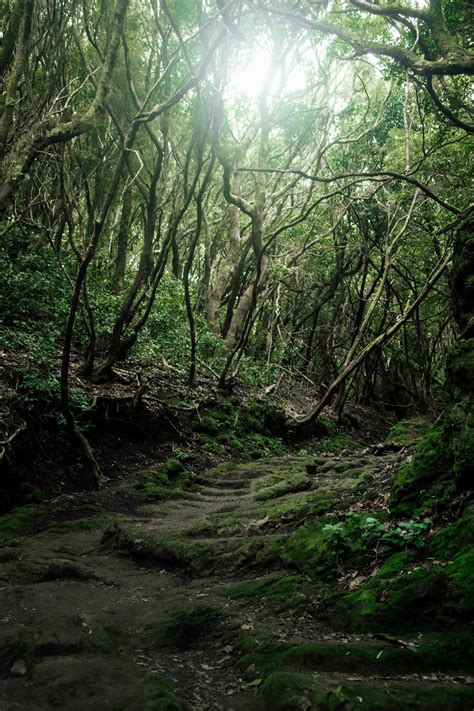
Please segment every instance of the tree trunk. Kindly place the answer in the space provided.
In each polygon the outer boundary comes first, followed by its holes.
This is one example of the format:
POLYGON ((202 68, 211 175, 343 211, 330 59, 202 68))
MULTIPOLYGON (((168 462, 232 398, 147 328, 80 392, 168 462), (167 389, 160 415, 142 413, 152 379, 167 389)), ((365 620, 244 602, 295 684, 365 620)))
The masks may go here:
POLYGON ((122 208, 119 227, 117 237, 117 249, 115 261, 115 266, 113 280, 113 285, 114 293, 118 295, 123 291, 124 282, 126 267, 128 236, 130 226, 132 202, 132 190, 130 185, 124 191, 122 202, 122 208))
POLYGON ((325 393, 321 399, 311 411, 305 415, 290 419, 289 424, 298 427, 305 427, 311 424, 316 420, 327 405, 331 402, 339 387, 365 360, 376 348, 380 348, 393 337, 410 317, 418 306, 431 290, 434 285, 445 271, 452 258, 452 254, 450 251, 439 263, 430 276, 424 288, 420 294, 411 304, 406 307, 405 311, 396 322, 383 333, 374 339, 356 356, 348 363, 327 389, 325 393))

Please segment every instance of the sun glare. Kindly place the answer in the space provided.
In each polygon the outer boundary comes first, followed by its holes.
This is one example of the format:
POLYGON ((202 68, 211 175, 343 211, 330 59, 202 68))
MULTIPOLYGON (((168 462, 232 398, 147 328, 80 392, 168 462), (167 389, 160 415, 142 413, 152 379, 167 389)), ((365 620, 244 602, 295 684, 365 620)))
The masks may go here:
MULTIPOLYGON (((268 49, 261 47, 254 47, 252 51, 248 53, 246 57, 242 57, 243 62, 234 69, 229 78, 228 91, 230 96, 238 96, 253 100, 257 98, 263 87, 268 72, 271 67, 272 58, 271 53, 268 49)), ((296 64, 286 68, 282 83, 283 66, 276 66, 271 88, 271 94, 280 93, 287 94, 297 92, 305 88, 306 84, 306 75, 303 65, 296 64)))

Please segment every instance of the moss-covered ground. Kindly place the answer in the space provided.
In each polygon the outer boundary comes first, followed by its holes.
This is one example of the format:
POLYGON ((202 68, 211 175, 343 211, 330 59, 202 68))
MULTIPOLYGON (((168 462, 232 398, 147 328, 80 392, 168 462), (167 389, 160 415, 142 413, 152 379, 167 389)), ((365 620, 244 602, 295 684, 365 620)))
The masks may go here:
MULTIPOLYGON (((374 447, 256 457, 242 463, 226 462, 196 476, 187 461, 176 457, 137 473, 133 479, 109 485, 100 492, 19 509, 0 520, 0 607, 3 624, 0 634, 0 697, 7 708, 222 709, 440 709, 469 709, 474 707, 472 634, 474 589, 474 509, 462 495, 468 436, 467 427, 450 412, 421 435, 426 422, 402 423, 385 444, 374 447), (430 451, 449 426, 452 437, 438 457, 455 475, 441 511, 432 504, 433 469, 441 466, 430 451), (421 477, 422 463, 432 468, 421 477)), ((242 414, 260 436, 267 436, 254 410, 242 414)), ((206 410, 194 415, 210 433, 206 410)))

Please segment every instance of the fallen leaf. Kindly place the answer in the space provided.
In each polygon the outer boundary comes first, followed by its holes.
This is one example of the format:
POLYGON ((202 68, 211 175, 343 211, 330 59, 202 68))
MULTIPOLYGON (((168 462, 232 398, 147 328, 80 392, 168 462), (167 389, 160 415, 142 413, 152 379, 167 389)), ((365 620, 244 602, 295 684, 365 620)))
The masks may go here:
POLYGON ((349 590, 353 590, 360 586, 360 585, 367 580, 366 576, 359 575, 349 582, 348 588, 349 590))

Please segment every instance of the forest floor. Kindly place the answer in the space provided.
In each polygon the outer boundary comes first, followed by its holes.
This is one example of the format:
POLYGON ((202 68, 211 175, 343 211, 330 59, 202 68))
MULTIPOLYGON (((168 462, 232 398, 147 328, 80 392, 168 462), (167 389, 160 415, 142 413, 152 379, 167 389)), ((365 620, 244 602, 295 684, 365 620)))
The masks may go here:
MULTIPOLYGON (((353 627, 342 601, 383 577, 387 554, 363 537, 346 542, 339 521, 384 520, 393 472, 410 457, 411 448, 401 445, 387 445, 333 454, 269 457, 248 463, 227 462, 193 478, 189 486, 169 490, 165 501, 147 471, 109 484, 97 493, 63 494, 51 502, 19 509, 4 518, 5 545, 0 551, 0 710, 69 709, 296 709, 474 709, 473 658, 459 642, 457 628, 442 632, 423 623, 419 600, 413 607, 406 599, 406 620, 394 609, 380 624, 353 627)), ((449 564, 427 557, 418 563, 402 549, 397 556, 405 556, 404 576, 449 564)), ((391 595, 389 583, 379 596, 381 607, 391 595)))

